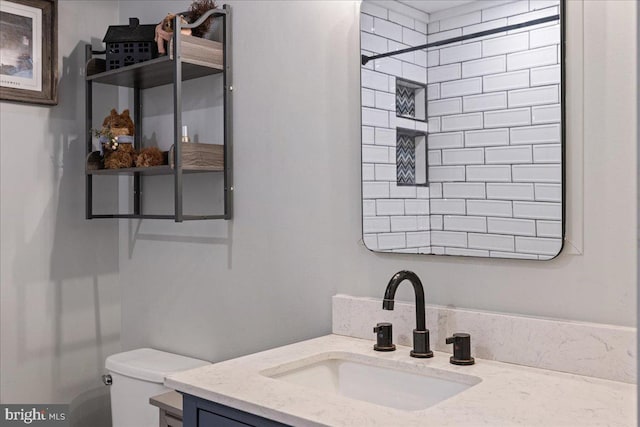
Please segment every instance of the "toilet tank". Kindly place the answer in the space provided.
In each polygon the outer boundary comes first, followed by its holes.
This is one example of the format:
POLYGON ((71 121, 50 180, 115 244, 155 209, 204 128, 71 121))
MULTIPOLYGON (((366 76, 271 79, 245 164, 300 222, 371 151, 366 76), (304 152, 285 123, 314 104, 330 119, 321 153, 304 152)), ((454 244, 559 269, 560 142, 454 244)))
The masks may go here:
POLYGON ((148 348, 143 348, 112 355, 107 358, 105 366, 111 376, 110 398, 113 427, 157 427, 159 423, 159 409, 149 404, 149 398, 170 390, 164 386, 164 378, 170 374, 211 364, 209 362, 148 348))

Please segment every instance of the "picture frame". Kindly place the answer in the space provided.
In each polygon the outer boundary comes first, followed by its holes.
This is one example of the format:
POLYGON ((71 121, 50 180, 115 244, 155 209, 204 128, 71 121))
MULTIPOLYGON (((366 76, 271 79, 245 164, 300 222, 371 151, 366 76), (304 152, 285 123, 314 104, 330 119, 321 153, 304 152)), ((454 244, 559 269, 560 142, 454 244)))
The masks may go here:
POLYGON ((0 100, 23 103, 51 105, 57 105, 58 62, 57 35, 57 0, 0 0, 0 100))

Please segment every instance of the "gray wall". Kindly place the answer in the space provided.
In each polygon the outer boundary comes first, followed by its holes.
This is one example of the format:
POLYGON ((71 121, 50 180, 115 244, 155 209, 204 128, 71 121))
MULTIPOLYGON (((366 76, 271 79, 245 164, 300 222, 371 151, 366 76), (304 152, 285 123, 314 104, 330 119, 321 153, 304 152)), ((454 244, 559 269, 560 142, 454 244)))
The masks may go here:
MULTIPOLYGON (((97 48, 107 26, 117 19, 117 2, 75 1, 61 0, 59 4, 59 105, 47 107, 0 102, 1 201, 0 206, 1 253, 0 308, 0 398, 2 403, 71 403, 73 426, 109 425, 108 389, 100 382, 105 356, 120 350, 120 292, 118 278, 118 229, 115 223, 84 220, 84 43, 94 42, 97 48)), ((101 92, 96 103, 114 104, 116 96, 101 92)), ((115 199, 116 186, 97 188, 108 199, 115 199)))
MULTIPOLYGON (((584 2, 584 88, 584 176, 568 176, 568 180, 584 179, 582 255, 563 255, 550 262, 471 259, 375 254, 365 249, 361 241, 360 196, 358 6, 350 2, 233 2, 235 220, 176 225, 168 222, 120 223, 120 278, 122 285, 123 347, 150 346, 213 360, 220 360, 330 332, 331 294, 340 293, 381 297, 388 278, 399 269, 416 270, 426 285, 427 302, 459 307, 635 326, 636 199, 635 92, 635 60, 625 48, 635 40, 635 2, 584 2)), ((120 2, 120 20, 138 15, 144 23, 157 21, 168 11, 186 10, 189 1, 120 2)), ((569 1, 570 19, 581 19, 582 11, 569 1)), ((172 131, 168 126, 157 134, 172 131)))

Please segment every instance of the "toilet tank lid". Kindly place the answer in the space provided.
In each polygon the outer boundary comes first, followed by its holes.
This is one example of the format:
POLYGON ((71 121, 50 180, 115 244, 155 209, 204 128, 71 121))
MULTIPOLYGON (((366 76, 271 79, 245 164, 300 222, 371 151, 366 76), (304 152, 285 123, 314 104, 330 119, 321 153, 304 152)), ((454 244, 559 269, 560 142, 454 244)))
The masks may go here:
POLYGON ((148 348, 143 348, 116 354, 107 357, 105 366, 108 371, 138 379, 159 383, 163 383, 166 376, 178 372, 211 364, 210 362, 148 348))

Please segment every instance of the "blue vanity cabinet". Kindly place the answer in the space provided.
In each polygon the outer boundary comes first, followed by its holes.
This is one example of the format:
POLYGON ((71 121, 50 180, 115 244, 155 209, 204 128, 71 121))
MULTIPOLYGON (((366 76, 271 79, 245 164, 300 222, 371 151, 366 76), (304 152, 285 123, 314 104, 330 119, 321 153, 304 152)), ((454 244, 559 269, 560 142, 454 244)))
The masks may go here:
POLYGON ((244 427, 248 426, 263 427, 290 427, 284 424, 213 402, 190 395, 184 393, 183 398, 183 427, 244 427))

